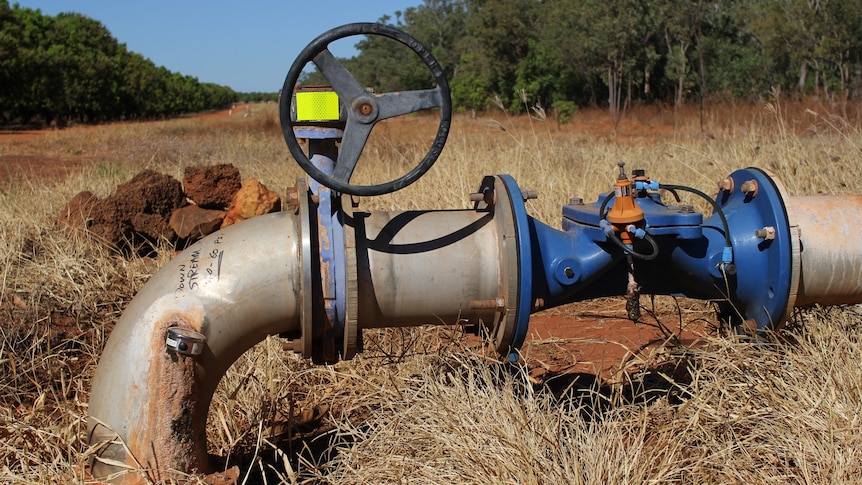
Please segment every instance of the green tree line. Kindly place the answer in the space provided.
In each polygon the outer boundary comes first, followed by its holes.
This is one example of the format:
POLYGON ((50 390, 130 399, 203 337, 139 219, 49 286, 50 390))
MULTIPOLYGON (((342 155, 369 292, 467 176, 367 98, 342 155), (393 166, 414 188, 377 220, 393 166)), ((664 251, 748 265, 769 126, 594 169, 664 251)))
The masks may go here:
MULTIPOLYGON (((679 105, 714 100, 758 100, 776 89, 802 97, 815 96, 837 104, 862 97, 862 0, 425 0, 418 6, 381 18, 382 22, 401 28, 429 47, 448 73, 456 108, 481 111, 496 104, 517 112, 541 106, 563 116, 580 106, 606 106, 617 121, 622 110, 635 103, 661 103, 679 105)), ((385 92, 419 87, 422 69, 408 49, 373 35, 357 42, 358 55, 344 62, 359 80, 385 92)))
POLYGON ((43 15, 39 9, 20 8, 17 3, 10 7, 8 0, 0 0, 0 123, 39 123, 60 125, 70 122, 96 122, 125 119, 151 119, 227 106, 238 100, 238 95, 231 88, 209 83, 201 83, 194 77, 172 72, 137 53, 128 51, 125 44, 119 43, 100 22, 76 13, 62 13, 55 16, 43 15))

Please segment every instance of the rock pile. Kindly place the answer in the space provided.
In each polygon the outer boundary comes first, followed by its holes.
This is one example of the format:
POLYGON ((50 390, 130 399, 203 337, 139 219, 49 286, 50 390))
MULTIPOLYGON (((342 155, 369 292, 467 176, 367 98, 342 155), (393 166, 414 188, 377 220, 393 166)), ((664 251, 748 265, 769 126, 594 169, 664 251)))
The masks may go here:
POLYGON ((225 226, 256 216, 280 210, 281 204, 280 198, 257 180, 251 179, 242 181, 239 170, 229 163, 219 165, 190 167, 185 170, 182 183, 173 177, 150 170, 143 171, 126 183, 119 185, 113 195, 101 199, 86 190, 73 197, 58 219, 59 224, 86 228, 91 235, 125 252, 147 251, 162 242, 170 242, 176 247, 183 247, 225 226))

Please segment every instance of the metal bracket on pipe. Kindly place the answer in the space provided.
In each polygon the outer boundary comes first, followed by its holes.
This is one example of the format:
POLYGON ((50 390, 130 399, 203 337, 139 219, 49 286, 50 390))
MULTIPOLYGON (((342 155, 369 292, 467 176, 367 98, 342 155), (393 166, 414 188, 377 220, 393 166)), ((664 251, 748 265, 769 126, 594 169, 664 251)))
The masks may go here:
POLYGON ((167 329, 167 334, 165 344, 168 349, 182 355, 195 356, 200 354, 203 350, 206 338, 203 334, 186 328, 178 327, 171 327, 167 329))

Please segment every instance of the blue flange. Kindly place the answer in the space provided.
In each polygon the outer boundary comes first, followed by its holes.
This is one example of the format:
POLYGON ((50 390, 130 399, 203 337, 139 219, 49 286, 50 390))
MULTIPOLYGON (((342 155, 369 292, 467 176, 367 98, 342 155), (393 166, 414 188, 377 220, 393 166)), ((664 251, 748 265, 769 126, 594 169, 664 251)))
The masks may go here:
POLYGON ((518 253, 518 299, 515 312, 515 329, 510 346, 509 360, 515 362, 518 358, 517 350, 524 344, 529 326, 530 314, 532 303, 532 281, 533 277, 530 220, 525 207, 523 194, 512 176, 508 175, 499 175, 508 193, 515 227, 518 253))
MULTIPOLYGON (((779 181, 759 168, 747 168, 731 173, 733 184, 732 190, 725 189, 718 192, 717 201, 729 221, 736 273, 732 278, 736 285, 728 316, 740 323, 745 323, 744 330, 753 330, 752 318, 758 330, 778 327, 783 323, 795 301, 799 277, 799 238, 796 227, 786 209, 784 190, 779 181)), ((720 230, 721 225, 716 216, 711 216, 703 225, 720 230)), ((715 273, 714 266, 708 268, 715 273)))

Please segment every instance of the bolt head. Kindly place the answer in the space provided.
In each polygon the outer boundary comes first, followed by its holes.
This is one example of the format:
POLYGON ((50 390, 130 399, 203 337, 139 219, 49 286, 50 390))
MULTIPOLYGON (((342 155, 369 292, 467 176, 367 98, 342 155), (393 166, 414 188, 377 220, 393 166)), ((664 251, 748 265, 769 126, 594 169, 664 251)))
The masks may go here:
POLYGON ((757 195, 758 189, 758 185, 756 180, 748 180, 742 184, 740 188, 741 192, 747 196, 754 197, 757 195))
POLYGON ((776 232, 775 227, 771 226, 764 226, 763 228, 759 229, 755 232, 755 236, 761 239, 768 240, 774 240, 776 237, 776 232))
POLYGON ((523 200, 525 201, 538 198, 538 191, 534 189, 522 189, 521 192, 522 192, 523 200))

